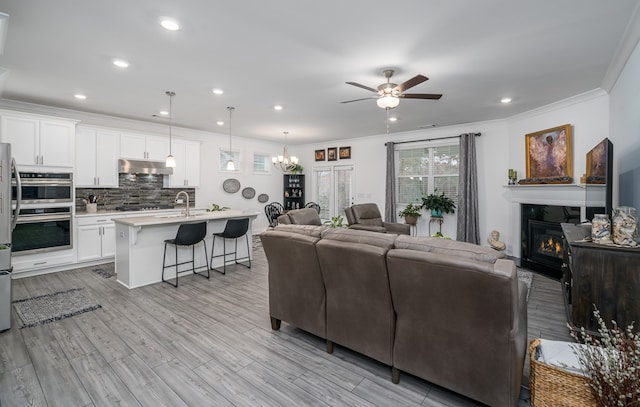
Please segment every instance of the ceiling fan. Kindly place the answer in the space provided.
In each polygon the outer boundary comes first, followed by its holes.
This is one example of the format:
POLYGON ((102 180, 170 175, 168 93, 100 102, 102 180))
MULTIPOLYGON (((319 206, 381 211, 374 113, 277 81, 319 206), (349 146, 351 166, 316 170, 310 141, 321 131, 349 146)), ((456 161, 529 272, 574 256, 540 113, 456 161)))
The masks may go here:
POLYGON ((383 73, 388 82, 379 85, 376 89, 354 82, 345 82, 347 84, 367 90, 377 94, 378 96, 345 101, 340 103, 348 103, 365 100, 373 99, 377 99, 377 105, 382 108, 387 109, 391 109, 398 106, 400 98, 415 99, 426 99, 437 100, 441 98, 442 94, 409 94, 403 92, 419 84, 428 80, 428 78, 422 75, 418 75, 399 85, 389 82, 394 73, 393 69, 385 69, 383 73))

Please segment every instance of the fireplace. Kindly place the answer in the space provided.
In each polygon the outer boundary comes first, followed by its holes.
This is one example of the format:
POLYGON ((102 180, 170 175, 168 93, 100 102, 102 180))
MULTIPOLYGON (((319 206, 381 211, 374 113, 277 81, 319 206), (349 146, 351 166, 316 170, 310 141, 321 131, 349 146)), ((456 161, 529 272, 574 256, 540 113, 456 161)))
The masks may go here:
POLYGON ((545 205, 521 204, 521 229, 522 233, 521 244, 521 265, 525 267, 557 279, 562 276, 563 234, 559 223, 580 223, 580 207, 545 205))

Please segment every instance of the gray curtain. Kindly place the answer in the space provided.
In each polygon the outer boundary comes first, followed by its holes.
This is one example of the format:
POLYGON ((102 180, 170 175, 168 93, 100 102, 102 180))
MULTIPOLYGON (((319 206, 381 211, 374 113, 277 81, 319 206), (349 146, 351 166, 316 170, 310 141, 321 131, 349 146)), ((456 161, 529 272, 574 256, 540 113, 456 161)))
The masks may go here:
POLYGON ((385 211, 384 218, 386 222, 396 222, 396 213, 395 190, 395 165, 394 142, 386 142, 386 182, 385 205, 385 211))
POLYGON ((457 206, 457 240, 478 244, 480 243, 479 232, 477 171, 475 142, 476 134, 474 133, 460 134, 460 157, 459 180, 458 190, 459 194, 459 198, 457 206))

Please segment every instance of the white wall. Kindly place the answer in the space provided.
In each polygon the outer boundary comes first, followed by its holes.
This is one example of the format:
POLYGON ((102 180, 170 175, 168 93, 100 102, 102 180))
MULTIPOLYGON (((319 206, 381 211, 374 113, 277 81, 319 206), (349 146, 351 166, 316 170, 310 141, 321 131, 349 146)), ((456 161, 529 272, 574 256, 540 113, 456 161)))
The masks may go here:
MULTIPOLYGON (((355 186, 354 203, 375 202, 383 213, 385 206, 386 140, 394 142, 455 136, 463 133, 481 132, 482 136, 476 139, 477 158, 478 162, 479 204, 481 216, 479 220, 482 240, 493 229, 505 230, 509 224, 502 214, 509 209, 506 203, 495 198, 503 192, 501 185, 506 184, 508 157, 506 125, 502 120, 485 122, 399 133, 385 134, 362 138, 345 139, 326 143, 319 143, 295 147, 295 152, 302 160, 306 174, 312 174, 313 166, 325 166, 353 164, 355 169, 355 186), (343 146, 351 146, 351 160, 346 160, 315 162, 315 150, 343 146)), ((456 233, 455 215, 445 215, 445 221, 443 225, 443 234, 454 237, 456 233)), ((429 216, 425 212, 418 222, 418 235, 428 235, 429 216)), ((311 176, 307 183, 309 191, 313 191, 313 181, 311 176)), ((436 230, 432 225, 432 233, 436 230)))
MULTIPOLYGON (((479 224, 482 243, 487 246, 486 240, 491 230, 499 230, 503 241, 507 243, 507 254, 520 256, 520 238, 519 227, 514 220, 515 215, 512 203, 512 190, 506 186, 509 167, 517 170, 519 178, 526 178, 525 139, 526 134, 569 123, 573 126, 573 182, 578 183, 581 175, 586 171, 586 153, 605 137, 609 137, 614 144, 629 144, 630 135, 614 135, 609 133, 609 97, 603 90, 595 90, 522 114, 507 119, 401 133, 384 134, 363 138, 346 139, 325 143, 310 144, 295 147, 295 153, 301 158, 307 174, 312 174, 313 165, 321 166, 347 164, 353 164, 355 168, 355 203, 374 202, 384 211, 386 161, 384 142, 426 139, 434 139, 470 132, 481 132, 482 136, 476 139, 478 169, 479 209, 480 215, 479 224), (314 150, 351 145, 352 159, 329 162, 314 162, 314 150)), ((448 215, 443 226, 443 233, 452 237, 456 235, 455 215, 448 215)), ((429 216, 425 212, 418 224, 418 235, 427 235, 429 216)), ((313 190, 312 179, 307 182, 309 192, 313 190)))
POLYGON ((610 96, 610 138, 614 145, 614 181, 613 198, 614 208, 617 204, 634 207, 640 212, 640 92, 640 45, 636 45, 635 49, 613 87, 610 96))
MULTIPOLYGON (((508 132, 509 158, 508 167, 517 170, 519 179, 526 178, 525 134, 534 132, 566 124, 572 124, 573 179, 575 183, 580 183, 580 178, 586 171, 586 153, 605 137, 610 137, 613 143, 617 142, 609 135, 609 96, 603 90, 595 90, 548 105, 507 119, 508 132)), ((519 205, 509 205, 509 211, 504 214, 509 220, 509 227, 501 237, 507 244, 507 253, 520 258, 520 220, 519 205)), ((559 195, 559 190, 545 188, 539 191, 537 198, 553 200, 559 195)), ((510 202, 516 192, 506 187, 502 195, 503 200, 510 202)))

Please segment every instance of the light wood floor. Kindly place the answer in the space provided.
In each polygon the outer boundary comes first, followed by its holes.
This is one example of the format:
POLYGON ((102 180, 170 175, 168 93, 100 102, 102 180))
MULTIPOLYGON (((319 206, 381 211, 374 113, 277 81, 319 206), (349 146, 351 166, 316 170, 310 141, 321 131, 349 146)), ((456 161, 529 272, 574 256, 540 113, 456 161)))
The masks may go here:
MULTIPOLYGON (((283 323, 280 332, 270 330, 267 293, 267 262, 261 249, 256 249, 252 269, 235 266, 224 276, 214 272, 210 280, 191 275, 180 278, 180 288, 161 283, 132 290, 122 287, 112 278, 103 278, 88 268, 13 280, 13 300, 74 288, 84 288, 83 293, 101 304, 101 309, 37 327, 20 329, 15 316, 12 329, 0 335, 0 406, 8 406, 185 406, 300 406, 304 405, 363 406, 476 406, 474 402, 404 373, 398 386, 390 382, 390 368, 337 345, 333 355, 326 354, 324 341, 283 323)), ((529 304, 529 337, 570 340, 567 332, 559 282, 535 274, 529 304)), ((519 405, 529 406, 528 391, 523 389, 519 405)), ((528 363, 523 384, 527 385, 528 363)))

